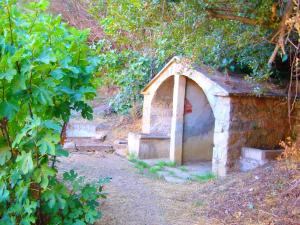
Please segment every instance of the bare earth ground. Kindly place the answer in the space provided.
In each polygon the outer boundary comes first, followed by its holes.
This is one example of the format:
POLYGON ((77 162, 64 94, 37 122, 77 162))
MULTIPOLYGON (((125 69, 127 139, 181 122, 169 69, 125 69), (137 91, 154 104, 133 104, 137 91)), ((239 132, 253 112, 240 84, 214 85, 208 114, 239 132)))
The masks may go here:
MULTIPOLYGON (((164 180, 158 179, 140 174, 127 159, 112 152, 108 153, 104 152, 72 152, 68 158, 62 158, 59 167, 59 172, 74 170, 89 180, 95 180, 106 177, 112 177, 111 182, 104 187, 109 197, 101 202, 100 209, 104 216, 94 225, 215 225, 219 224, 234 225, 300 225, 300 165, 296 163, 292 169, 286 170, 286 162, 275 162, 247 173, 231 173, 226 178, 209 181, 204 183, 192 182, 181 184, 168 183, 164 180)), ((113 144, 115 140, 125 139, 129 131, 140 131, 140 119, 133 120, 129 117, 113 115, 103 117, 103 112, 108 105, 103 97, 96 100, 93 104, 98 121, 108 132, 104 144, 113 144)))
POLYGON ((112 177, 111 181, 105 188, 109 198, 101 202, 101 210, 104 217, 95 225, 193 225, 220 224, 253 225, 276 224, 281 225, 286 224, 300 224, 300 186, 299 181, 300 175, 299 168, 288 172, 282 167, 283 163, 274 163, 249 173, 240 173, 232 174, 225 178, 204 183, 193 182, 182 184, 167 183, 163 180, 151 178, 138 173, 126 159, 114 154, 103 153, 72 153, 70 157, 61 161, 59 170, 64 171, 72 169, 76 170, 80 175, 84 175, 89 180, 94 180, 103 177, 112 177))
POLYGON ((103 202, 101 209, 103 213, 103 218, 96 225, 171 225, 198 224, 199 216, 197 212, 197 200, 193 199, 193 195, 198 191, 200 187, 198 183, 188 184, 169 184, 162 180, 155 179, 146 177, 141 174, 138 174, 136 169, 131 166, 127 160, 116 155, 112 154, 108 154, 102 155, 74 153, 71 157, 62 161, 60 167, 60 171, 75 169, 79 174, 84 175, 91 180, 97 179, 101 177, 112 177, 111 182, 105 187, 108 194, 108 199, 103 202))

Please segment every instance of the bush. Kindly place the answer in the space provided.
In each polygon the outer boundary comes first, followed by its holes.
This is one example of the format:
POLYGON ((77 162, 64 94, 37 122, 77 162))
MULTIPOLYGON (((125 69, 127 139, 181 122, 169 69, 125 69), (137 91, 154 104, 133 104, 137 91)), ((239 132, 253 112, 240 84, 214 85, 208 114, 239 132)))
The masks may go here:
POLYGON ((300 150, 299 146, 297 146, 296 142, 290 137, 288 137, 285 141, 281 141, 279 144, 283 149, 283 150, 282 154, 278 157, 278 160, 284 161, 287 169, 296 169, 299 167, 300 159, 300 150))
MULTIPOLYGON (((120 91, 117 95, 112 98, 110 102, 110 106, 114 112, 122 114, 128 114, 132 109, 141 105, 142 99, 141 91, 144 87, 150 80, 151 76, 151 66, 152 60, 150 57, 146 57, 139 53, 135 51, 129 50, 120 51, 120 52, 113 50, 109 50, 100 54, 101 62, 100 70, 102 75, 101 80, 103 85, 115 85, 119 87, 120 91)), ((102 47, 99 44, 98 47, 102 47)))
POLYGON ((73 172, 65 173, 63 182, 57 178, 56 158, 69 155, 61 146, 65 139, 65 129, 72 110, 79 111, 84 118, 92 119, 92 109, 86 102, 95 96, 94 72, 98 69, 99 58, 95 56, 86 43, 88 31, 79 31, 62 23, 60 17, 53 17, 45 13, 49 2, 43 1, 30 3, 23 11, 19 9, 16 0, 0 1, 0 127, 1 131, 0 144, 0 224, 11 225, 16 224, 20 225, 85 224, 91 224, 101 215, 97 210, 97 198, 104 197, 102 193, 103 183, 87 184, 73 172), (69 182, 68 186, 64 182, 69 182))

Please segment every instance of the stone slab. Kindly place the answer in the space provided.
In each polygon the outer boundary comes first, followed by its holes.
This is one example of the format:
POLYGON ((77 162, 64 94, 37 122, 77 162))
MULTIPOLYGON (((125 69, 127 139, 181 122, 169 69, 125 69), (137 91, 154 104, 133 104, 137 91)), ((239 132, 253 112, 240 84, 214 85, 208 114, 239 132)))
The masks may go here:
POLYGON ((243 149, 242 147, 242 158, 246 158, 255 160, 262 161, 275 160, 282 152, 283 151, 279 149, 275 150, 265 150, 253 148, 244 147, 243 149))
POLYGON ((245 172, 250 171, 254 169, 267 163, 266 161, 260 161, 247 158, 242 158, 240 161, 240 171, 245 172))
POLYGON ((168 137, 164 136, 163 137, 159 136, 148 135, 139 133, 129 133, 128 136, 128 150, 130 154, 135 154, 138 158, 143 159, 164 158, 169 157, 169 149, 170 141, 168 137))
POLYGON ((170 158, 159 158, 155 159, 148 159, 142 160, 151 166, 153 166, 158 163, 162 161, 165 162, 172 162, 168 159, 170 158))

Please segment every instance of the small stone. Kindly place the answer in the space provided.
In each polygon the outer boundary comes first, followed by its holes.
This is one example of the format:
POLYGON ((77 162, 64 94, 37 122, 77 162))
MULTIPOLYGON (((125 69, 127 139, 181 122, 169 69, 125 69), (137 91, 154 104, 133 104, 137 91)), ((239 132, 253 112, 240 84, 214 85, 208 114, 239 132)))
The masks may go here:
POLYGON ((182 184, 186 182, 186 180, 178 178, 173 176, 167 175, 165 175, 164 178, 167 182, 171 183, 182 184))
POLYGON ((292 210, 292 214, 295 215, 300 215, 300 208, 295 208, 292 210))
POLYGON ((248 208, 250 209, 254 209, 254 204, 252 203, 248 203, 248 208))

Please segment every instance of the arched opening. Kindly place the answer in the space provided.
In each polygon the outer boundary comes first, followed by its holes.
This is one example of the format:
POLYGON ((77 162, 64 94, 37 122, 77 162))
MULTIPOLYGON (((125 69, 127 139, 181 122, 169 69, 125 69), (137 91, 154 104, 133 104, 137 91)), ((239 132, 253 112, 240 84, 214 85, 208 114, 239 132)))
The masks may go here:
POLYGON ((215 120, 213 112, 211 107, 205 94, 200 86, 196 82, 192 80, 187 78, 186 83, 184 114, 183 139, 183 144, 182 163, 195 162, 212 161, 213 150, 214 142, 214 130, 215 120))
POLYGON ((151 103, 150 129, 150 133, 168 136, 170 135, 171 129, 172 112, 173 108, 173 97, 174 81, 174 77, 172 76, 165 80, 156 91, 151 103))

